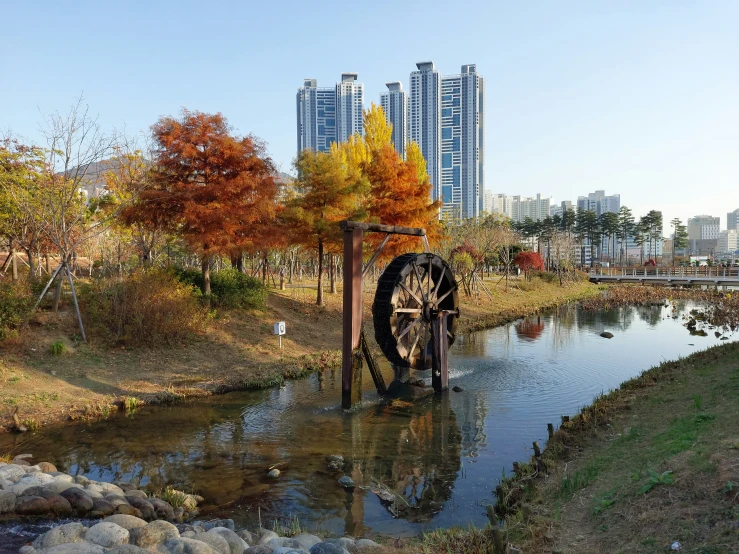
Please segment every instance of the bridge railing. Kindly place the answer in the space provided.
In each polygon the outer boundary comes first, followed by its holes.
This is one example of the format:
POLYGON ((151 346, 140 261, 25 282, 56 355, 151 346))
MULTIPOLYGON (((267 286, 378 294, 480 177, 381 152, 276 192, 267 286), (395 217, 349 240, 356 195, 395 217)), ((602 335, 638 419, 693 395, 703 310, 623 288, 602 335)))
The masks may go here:
POLYGON ((739 278, 739 267, 704 266, 696 267, 692 267, 676 266, 676 267, 665 266, 633 267, 599 267, 591 268, 590 272, 590 276, 636 277, 651 277, 714 278, 739 278))

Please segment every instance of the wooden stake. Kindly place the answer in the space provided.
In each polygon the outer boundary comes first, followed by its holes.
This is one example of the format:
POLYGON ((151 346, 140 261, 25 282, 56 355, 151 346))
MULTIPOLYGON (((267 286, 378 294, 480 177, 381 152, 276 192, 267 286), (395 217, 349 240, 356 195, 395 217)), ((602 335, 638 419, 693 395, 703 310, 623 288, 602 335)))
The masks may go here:
POLYGON ((551 439, 553 438, 554 430, 553 424, 549 423, 547 425, 548 431, 548 435, 549 439, 551 439))

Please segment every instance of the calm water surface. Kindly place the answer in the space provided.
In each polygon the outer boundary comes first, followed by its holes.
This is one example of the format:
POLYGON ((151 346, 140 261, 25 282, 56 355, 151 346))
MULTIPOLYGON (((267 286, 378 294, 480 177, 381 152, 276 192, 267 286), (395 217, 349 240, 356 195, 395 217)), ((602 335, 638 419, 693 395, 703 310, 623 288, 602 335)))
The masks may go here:
MULTIPOLYGON (((573 414, 599 393, 613 388, 651 366, 718 343, 712 330, 707 337, 691 336, 669 307, 625 308, 602 312, 583 312, 573 305, 550 313, 459 338, 450 354, 451 383, 465 390, 427 399, 410 406, 395 407, 379 402, 368 374, 364 376, 365 392, 363 409, 347 415, 340 411, 340 370, 288 383, 280 389, 233 393, 175 407, 142 409, 132 416, 114 418, 86 426, 67 426, 30 435, 0 437, 0 451, 32 452, 38 460, 49 460, 65 471, 107 481, 120 479, 158 486, 166 482, 204 496, 203 515, 230 517, 244 525, 255 525, 260 513, 263 522, 295 516, 308 528, 355 536, 376 533, 398 536, 415 535, 427 528, 486 523, 485 506, 493 501, 493 491, 503 471, 509 471, 513 461, 529 458, 532 440, 546 441, 546 423, 558 423, 562 414, 573 414), (344 473, 369 486, 375 479, 404 497, 411 506, 395 513, 370 490, 359 488, 347 493, 336 482, 344 473), (344 472, 330 472, 324 458, 329 454, 342 454, 347 462, 344 472), (276 482, 266 477, 268 466, 287 461, 288 468, 276 482), (615 334, 611 341, 598 336, 604 329, 615 334)), ((693 306, 680 304, 678 314, 693 306)))

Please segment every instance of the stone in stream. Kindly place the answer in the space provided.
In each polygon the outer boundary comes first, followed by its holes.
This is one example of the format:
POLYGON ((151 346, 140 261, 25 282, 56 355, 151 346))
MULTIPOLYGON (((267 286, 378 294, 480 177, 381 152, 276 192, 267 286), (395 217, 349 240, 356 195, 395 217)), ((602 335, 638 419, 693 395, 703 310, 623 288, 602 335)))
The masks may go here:
POLYGON ((260 529, 260 537, 257 544, 260 545, 264 545, 268 544, 272 540, 278 538, 277 533, 264 529, 260 529))
POLYGON ((76 488, 70 488, 61 492, 60 495, 70 502, 71 506, 79 516, 83 516, 93 508, 93 500, 85 490, 76 488))
POLYGON ((13 492, 7 491, 0 491, 0 514, 13 512, 16 504, 16 496, 13 492))
POLYGON ((28 473, 17 480, 17 485, 22 485, 41 486, 54 481, 54 477, 44 473, 28 473))
POLYGON ((301 550, 305 547, 297 540, 286 537, 279 537, 269 541, 266 545, 274 549, 284 547, 290 550, 301 550))
POLYGON ((146 499, 148 498, 148 496, 145 492, 140 490, 132 489, 133 490, 126 491, 125 494, 126 497, 131 496, 146 499))
POLYGON ((116 514, 105 518, 105 522, 113 523, 130 531, 130 530, 146 526, 147 522, 140 518, 129 515, 116 514))
POLYGON ((122 504, 128 505, 128 503, 125 498, 126 497, 111 494, 105 496, 104 500, 108 502, 113 505, 114 509, 118 506, 122 504))
POLYGON ((56 493, 60 493, 65 490, 72 488, 82 488, 81 485, 72 482, 68 482, 64 481, 55 480, 43 486, 49 489, 55 491, 56 493))
POLYGON ((139 510, 142 514, 142 518, 148 521, 155 519, 155 513, 153 505, 146 499, 135 496, 128 494, 126 498, 130 505, 139 510))
MULTIPOLYGON (((198 522, 201 527, 206 531, 210 530, 217 527, 224 527, 232 531, 235 531, 235 524, 233 519, 215 519, 205 522, 198 522)), ((202 501, 202 498, 199 499, 202 501)))
POLYGON ((354 481, 351 477, 345 475, 341 477, 338 481, 338 482, 343 488, 348 489, 353 489, 356 487, 356 483, 354 481))
POLYGON ((114 523, 108 522, 100 522, 89 528, 85 534, 85 539, 90 542, 108 548, 129 543, 129 531, 114 523))
POLYGON ((310 550, 311 547, 323 541, 321 538, 315 535, 306 533, 302 533, 295 536, 294 540, 298 541, 305 549, 310 550))
POLYGON ((326 456, 326 460, 329 468, 334 471, 338 471, 344 467, 345 463, 343 456, 334 454, 336 455, 330 455, 326 456))
POLYGON ((2 477, 0 477, 0 490, 7 490, 11 487, 15 484, 11 481, 2 477))
POLYGON ((160 499, 156 498, 151 498, 149 501, 153 507, 157 518, 166 520, 170 521, 174 520, 174 510, 170 504, 160 499))
POLYGON ((112 549, 107 551, 107 554, 150 554, 150 552, 139 547, 130 544, 128 545, 124 545, 118 546, 112 549))
POLYGON ((40 462, 36 465, 42 472, 47 473, 57 472, 57 468, 52 463, 46 462, 40 462))
POLYGON ((248 544, 232 530, 224 527, 216 527, 209 530, 208 533, 215 533, 222 537, 227 543, 231 554, 243 554, 244 550, 248 548, 248 544))
POLYGON ((245 550, 243 554, 272 554, 272 550, 270 547, 263 545, 256 545, 258 546, 253 546, 245 550))
POLYGON ((270 470, 268 473, 268 477, 275 479, 279 478, 281 472, 280 471, 280 470, 275 468, 275 469, 270 470))
POLYGON ((152 521, 145 526, 130 530, 130 542, 135 545, 144 548, 150 548, 169 539, 179 538, 179 532, 173 524, 163 521, 152 521))
POLYGON ((455 392, 463 392, 464 389, 462 387, 458 386, 455 385, 452 389, 455 392))
POLYGON ((80 523, 74 522, 55 527, 35 539, 32 544, 34 548, 39 549, 48 548, 64 544, 74 543, 82 541, 86 528, 80 523))
POLYGON ((251 533, 247 530, 242 530, 237 532, 237 535, 241 538, 249 545, 253 544, 254 540, 254 538, 251 533))
POLYGON ((72 517, 75 513, 75 512, 68 500, 60 495, 55 494, 45 498, 49 506, 50 512, 60 518, 72 517))
POLYGON ((133 516, 139 518, 143 518, 143 515, 141 511, 127 503, 123 504, 118 504, 115 509, 115 514, 119 514, 133 516))
POLYGON ((110 502, 105 499, 94 498, 93 501, 93 507, 90 513, 90 517, 96 518, 100 518, 109 516, 113 514, 115 510, 115 506, 110 502))
POLYGON ((358 548, 377 548, 382 546, 379 544, 369 539, 360 539, 355 542, 355 546, 358 548))
POLYGON ((227 541, 217 533, 205 532, 197 533, 191 538, 204 543, 220 554, 230 554, 230 547, 227 541))
POLYGON ((24 469, 20 466, 15 464, 8 464, 0 467, 0 477, 9 481, 15 483, 22 477, 26 474, 24 469))
POLYGON ((612 333, 605 331, 600 334, 601 337, 609 339, 613 338, 614 335, 612 333))
POLYGON ((49 513, 50 507, 46 499, 39 496, 21 496, 16 499, 15 513, 19 515, 44 515, 49 513))
POLYGON ((165 541, 158 551, 170 554, 219 554, 221 553, 204 542, 188 538, 178 538, 165 541))
POLYGON ((39 554, 102 554, 105 552, 103 547, 85 541, 81 542, 67 544, 63 544, 40 551, 39 554))
POLYGON ((310 550, 310 554, 344 554, 345 549, 339 545, 325 542, 321 542, 313 546, 310 550))

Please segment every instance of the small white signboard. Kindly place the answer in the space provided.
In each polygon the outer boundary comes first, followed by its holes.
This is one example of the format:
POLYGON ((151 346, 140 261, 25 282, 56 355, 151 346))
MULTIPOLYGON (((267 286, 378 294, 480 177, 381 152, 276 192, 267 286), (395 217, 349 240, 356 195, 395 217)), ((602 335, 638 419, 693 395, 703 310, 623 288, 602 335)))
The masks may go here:
POLYGON ((274 334, 279 337, 279 344, 280 350, 282 347, 282 336, 286 334, 286 326, 284 321, 274 323, 274 334))

